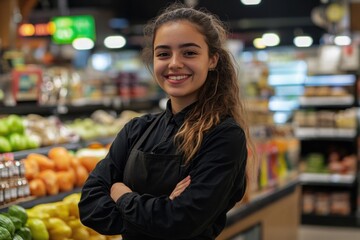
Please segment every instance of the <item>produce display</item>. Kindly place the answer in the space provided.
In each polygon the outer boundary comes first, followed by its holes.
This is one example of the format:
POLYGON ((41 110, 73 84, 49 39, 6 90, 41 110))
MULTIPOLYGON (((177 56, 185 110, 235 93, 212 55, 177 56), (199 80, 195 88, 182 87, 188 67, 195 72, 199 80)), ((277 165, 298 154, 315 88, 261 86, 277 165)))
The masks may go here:
POLYGON ((58 144, 68 143, 75 142, 79 141, 79 136, 77 135, 65 126, 58 117, 53 116, 45 117, 38 115, 34 114, 30 114, 24 117, 26 129, 26 133, 33 138, 38 139, 40 146, 48 146, 58 144))
POLYGON ((0 117, 0 153, 4 153, 13 152, 30 149, 35 149, 40 147, 61 144, 78 142, 82 140, 93 140, 98 138, 115 136, 129 120, 142 114, 134 111, 126 110, 122 112, 119 116, 115 116, 103 110, 97 110, 89 117, 83 118, 79 118, 66 122, 62 122, 57 116, 48 116, 46 117, 35 114, 29 114, 25 116, 21 116, 14 114, 6 116, 0 117))
POLYGON ((28 215, 26 211, 23 207, 17 205, 13 205, 8 208, 8 211, 0 214, 0 240, 30 240, 35 238, 32 238, 32 233, 28 225, 28 215))
POLYGON ((65 126, 75 133, 80 136, 81 139, 86 140, 90 140, 98 138, 103 137, 115 136, 128 121, 135 117, 141 116, 142 114, 134 111, 126 110, 121 113, 118 117, 116 117, 105 111, 101 110, 98 110, 92 113, 90 117, 86 118, 78 118, 65 124, 67 125, 65 126))
POLYGON ((80 193, 74 193, 67 196, 60 201, 52 203, 46 203, 37 205, 30 209, 25 209, 28 216, 27 225, 31 231, 33 240, 86 240, 110 240, 121 239, 119 235, 113 236, 104 236, 85 226, 80 222, 79 217, 78 203, 80 199, 80 193))
MULTIPOLYGON (((26 180, 13 187, 19 191, 22 186, 26 186, 31 196, 36 198, 57 195, 61 192, 71 192, 74 188, 81 187, 98 162, 105 157, 111 144, 105 145, 97 142, 95 138, 113 136, 131 119, 142 114, 131 111, 124 111, 117 117, 100 110, 95 112, 88 118, 75 120, 64 124, 55 116, 45 117, 33 114, 25 116, 11 115, 0 117, 0 158, 3 170, 10 173, 13 168, 19 169, 19 176, 15 174, 2 179, 7 186, 3 193, 11 192, 13 182, 20 182, 13 180, 21 177, 26 180), (24 159, 15 160, 11 152, 54 145, 44 154, 36 151, 28 153, 24 159), (59 144, 82 141, 80 140, 95 140, 86 147, 71 151, 59 144), (8 155, 12 157, 7 160, 8 155)), ((80 198, 80 193, 72 193, 59 202, 38 204, 30 209, 26 209, 16 204, 27 199, 22 199, 22 195, 18 194, 16 198, 8 198, 4 202, 8 208, 7 212, 0 213, 0 240, 76 240, 80 239, 99 240, 116 240, 121 239, 121 235, 113 236, 104 236, 81 224, 77 205, 80 198)))
POLYGON ((76 187, 81 187, 84 183, 90 173, 98 162, 107 154, 108 150, 105 146, 100 147, 99 144, 94 150, 91 146, 88 148, 80 149, 76 152, 71 152, 63 147, 54 147, 49 150, 47 155, 36 153, 30 153, 23 161, 25 169, 25 176, 29 183, 30 192, 32 196, 40 197, 48 195, 55 195, 61 192, 71 191, 76 187))
POLYGON ((29 209, 26 209, 18 205, 11 205, 6 212, 0 213, 0 239, 3 240, 121 240, 121 235, 108 236, 104 236, 85 226, 80 221, 79 216, 78 203, 80 199, 80 193, 74 193, 65 197, 60 201, 52 203, 46 203, 37 205, 29 209))
POLYGON ((27 149, 38 148, 40 145, 40 140, 37 138, 27 134, 25 130, 25 120, 20 116, 13 114, 2 118, 0 118, 0 153, 24 150, 27 149))

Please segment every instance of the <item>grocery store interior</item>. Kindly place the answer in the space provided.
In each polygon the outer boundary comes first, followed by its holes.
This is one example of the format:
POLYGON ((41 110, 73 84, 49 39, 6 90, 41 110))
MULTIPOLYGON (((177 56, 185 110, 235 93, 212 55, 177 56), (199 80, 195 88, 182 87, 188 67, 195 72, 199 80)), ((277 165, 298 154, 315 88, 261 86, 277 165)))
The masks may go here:
MULTIPOLYGON (((166 0, 70 0, 0 0, 0 214, 0 236, 6 232, 31 238, 42 233, 53 239, 121 239, 121 236, 103 236, 80 224, 77 206, 81 187, 95 166, 107 153, 112 140, 128 121, 145 113, 162 111, 167 96, 157 85, 141 59, 144 25, 173 0, 166 0), (48 218, 57 220, 49 224, 44 223, 48 218), (9 218, 13 227, 6 227, 9 218)), ((242 95, 246 104, 251 126, 251 133, 261 162, 257 167, 258 177, 251 179, 251 188, 245 199, 228 212, 226 227, 217 240, 360 240, 360 77, 360 0, 182 0, 185 4, 198 8, 203 7, 219 16, 230 28, 227 44, 237 64, 242 95)))

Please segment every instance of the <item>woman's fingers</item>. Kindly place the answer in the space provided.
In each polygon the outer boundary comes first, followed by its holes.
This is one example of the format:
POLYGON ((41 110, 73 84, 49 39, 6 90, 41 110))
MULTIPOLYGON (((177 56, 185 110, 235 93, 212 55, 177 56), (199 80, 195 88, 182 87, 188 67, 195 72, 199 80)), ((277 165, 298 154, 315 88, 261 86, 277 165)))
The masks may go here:
POLYGON ((170 194, 169 198, 172 200, 179 196, 190 184, 191 180, 190 176, 188 176, 185 178, 177 184, 175 188, 171 194, 170 194))

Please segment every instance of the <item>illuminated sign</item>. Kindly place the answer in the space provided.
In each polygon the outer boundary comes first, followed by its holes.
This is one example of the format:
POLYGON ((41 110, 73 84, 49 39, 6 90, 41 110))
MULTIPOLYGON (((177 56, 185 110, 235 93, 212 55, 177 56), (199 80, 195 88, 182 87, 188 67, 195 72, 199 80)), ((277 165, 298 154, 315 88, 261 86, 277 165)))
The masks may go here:
POLYGON ((54 31, 54 27, 52 22, 48 22, 50 23, 40 23, 36 24, 26 23, 20 25, 18 29, 18 34, 23 37, 31 37, 48 36, 52 35, 54 31))
POLYGON ((75 39, 80 38, 89 38, 95 41, 95 22, 93 17, 89 15, 83 15, 81 16, 65 16, 53 17, 52 21, 54 25, 54 32, 52 36, 53 42, 59 44, 71 44, 75 39))

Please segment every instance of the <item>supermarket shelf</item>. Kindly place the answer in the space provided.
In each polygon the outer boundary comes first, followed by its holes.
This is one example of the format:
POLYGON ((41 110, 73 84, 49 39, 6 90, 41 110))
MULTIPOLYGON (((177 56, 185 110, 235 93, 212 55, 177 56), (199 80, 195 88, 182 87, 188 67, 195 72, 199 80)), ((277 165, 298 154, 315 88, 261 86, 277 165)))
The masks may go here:
POLYGON ((48 105, 50 106, 35 104, 37 103, 22 103, 15 106, 6 106, 0 107, 0 112, 3 114, 15 114, 22 115, 33 114, 46 115, 77 114, 75 115, 92 112, 98 109, 106 110, 115 108, 111 105, 99 104, 84 105, 80 106, 66 105, 48 105))
POLYGON ((92 140, 84 141, 69 143, 52 145, 35 149, 30 149, 14 152, 13 152, 15 160, 19 160, 27 157, 28 154, 33 153, 37 153, 46 155, 49 151, 51 148, 60 146, 65 148, 68 150, 75 150, 86 147, 92 143, 96 142, 105 145, 110 143, 115 139, 115 135, 110 137, 98 138, 92 140))
POLYGON ((311 97, 305 97, 301 96, 303 97, 299 97, 299 102, 300 106, 304 107, 308 107, 310 106, 314 107, 321 106, 347 106, 351 106, 354 104, 355 100, 354 96, 331 96, 311 97))
POLYGON ((332 186, 347 187, 351 187, 354 185, 356 178, 354 175, 348 174, 341 175, 339 174, 314 173, 301 173, 299 176, 300 183, 303 185, 307 185, 326 186, 332 186))
POLYGON ((356 136, 357 134, 357 130, 353 128, 331 128, 311 127, 298 127, 294 129, 295 136, 300 139, 336 139, 353 140, 356 136))
POLYGON ((292 180, 287 183, 281 186, 275 187, 271 189, 268 189, 257 195, 248 202, 244 203, 241 203, 237 205, 227 213, 227 227, 233 224, 240 219, 243 219, 253 213, 258 211, 263 208, 280 199, 294 192, 299 183, 297 180, 292 180))
POLYGON ((10 204, 1 205, 0 208, 0 212, 6 212, 9 206, 14 205, 14 204, 19 205, 27 209, 43 203, 48 203, 60 201, 65 197, 71 194, 75 193, 79 193, 81 190, 81 188, 76 188, 71 191, 65 192, 61 192, 55 195, 51 196, 39 197, 40 198, 31 197, 17 200, 17 201, 9 203, 10 204))
POLYGON ((70 143, 53 145, 52 145, 35 149, 30 149, 14 152, 13 152, 15 161, 16 160, 19 160, 27 157, 28 155, 28 154, 32 153, 47 154, 51 148, 55 147, 60 146, 64 147, 69 150, 75 150, 82 147, 83 146, 82 143, 78 142, 74 143, 70 143))
POLYGON ((312 225, 327 226, 348 227, 360 227, 360 218, 355 215, 342 216, 338 215, 324 215, 306 214, 302 214, 301 219, 301 224, 306 225, 312 225))
POLYGON ((131 110, 138 111, 146 109, 152 109, 158 107, 159 101, 159 97, 147 97, 149 98, 136 99, 132 99, 125 101, 118 99, 118 101, 92 101, 88 100, 84 103, 80 104, 49 105, 41 105, 35 102, 19 103, 14 106, 0 106, 0 110, 1 114, 12 114, 25 115, 29 114, 48 115, 69 115, 74 116, 84 114, 88 114, 93 112, 99 109, 106 110, 116 110, 114 111, 131 110))

